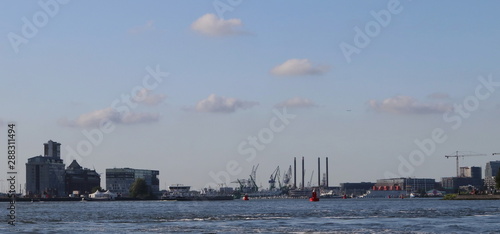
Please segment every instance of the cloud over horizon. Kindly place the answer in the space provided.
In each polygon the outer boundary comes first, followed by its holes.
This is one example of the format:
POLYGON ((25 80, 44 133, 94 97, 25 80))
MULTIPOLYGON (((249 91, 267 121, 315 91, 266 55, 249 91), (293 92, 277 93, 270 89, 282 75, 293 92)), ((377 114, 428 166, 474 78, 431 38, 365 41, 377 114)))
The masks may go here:
POLYGON ((59 124, 66 127, 98 127, 102 123, 106 121, 112 122, 116 124, 133 124, 144 123, 159 122, 159 114, 155 113, 136 113, 130 112, 122 114, 110 107, 103 109, 97 110, 83 114, 78 117, 74 120, 62 119, 58 121, 59 124))
POLYGON ((243 32, 236 29, 242 26, 242 23, 240 19, 229 19, 225 20, 219 18, 214 14, 209 13, 202 16, 190 25, 192 30, 201 34, 211 36, 226 36, 233 35, 242 34, 243 32))
POLYGON ((216 94, 210 94, 207 98, 200 101, 196 104, 195 109, 198 112, 224 113, 231 113, 236 111, 239 109, 247 109, 252 107, 258 104, 257 102, 245 101, 234 98, 230 98, 214 95, 216 94))
POLYGON ((368 104, 370 108, 378 112, 383 112, 395 114, 440 114, 448 112, 454 109, 453 108, 452 105, 447 104, 425 103, 419 103, 415 98, 408 96, 396 96, 391 98, 388 98, 380 102, 376 100, 369 100, 368 104))
POLYGON ((282 108, 280 107, 295 108, 305 108, 316 107, 316 104, 312 101, 310 99, 298 97, 294 97, 284 101, 275 105, 275 107, 282 108))
POLYGON ((315 75, 320 75, 324 74, 329 71, 330 67, 328 66, 313 66, 308 59, 289 59, 283 63, 273 68, 270 73, 277 76, 292 76, 315 75))

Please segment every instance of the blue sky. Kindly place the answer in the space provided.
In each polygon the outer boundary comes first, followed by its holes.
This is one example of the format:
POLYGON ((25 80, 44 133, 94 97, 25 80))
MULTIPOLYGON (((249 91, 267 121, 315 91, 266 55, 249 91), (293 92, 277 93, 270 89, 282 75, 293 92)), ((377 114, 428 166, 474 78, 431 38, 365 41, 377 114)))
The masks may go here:
MULTIPOLYGON (((9 121, 18 124, 19 170, 24 184, 24 164, 28 158, 43 153, 43 144, 50 139, 62 143, 64 160, 69 166, 67 146, 76 149, 90 140, 82 132, 100 131, 97 123, 106 119, 115 128, 77 160, 80 164, 104 174, 106 168, 127 167, 160 170, 161 189, 173 183, 189 184, 197 189, 218 181, 210 176, 232 172, 229 181, 247 177, 253 165, 260 164, 257 174, 258 184, 267 187, 267 181, 276 166, 283 170, 293 163, 293 157, 306 156, 306 181, 316 166, 317 157, 330 157, 330 183, 374 181, 390 172, 396 175, 437 178, 455 175, 455 163, 443 157, 458 150, 489 154, 498 151, 498 125, 494 124, 500 112, 499 86, 484 87, 484 81, 499 82, 500 36, 496 1, 313 1, 274 1, 265 3, 253 1, 45 1, 3 2, 0 17, 0 47, 1 107, 0 118, 4 131, 9 121), (421 150, 415 140, 431 139, 434 129, 441 129, 445 139, 420 161, 411 158, 412 152, 421 150), (345 57, 341 44, 356 46, 357 27, 370 39, 358 52, 345 57), (136 89, 150 73, 148 69, 167 74, 154 89, 136 89), (112 103, 116 101, 123 107, 122 95, 137 96, 127 112, 121 112, 112 103), (260 136, 267 142, 262 151, 248 142, 249 137, 260 136), (283 110, 295 117, 285 124, 273 121, 283 110), (468 105, 467 115, 460 115, 456 105, 468 105), (32 24, 38 32, 26 35, 26 24, 32 24), (249 161, 249 154, 241 153, 255 148, 258 154, 249 161), (403 164, 401 158, 410 163, 412 169, 398 170, 403 164), (378 22, 373 13, 390 17, 378 22), (270 126, 271 122, 285 128, 275 131, 270 126)), ((464 158, 460 165, 483 167, 493 156, 464 158)))

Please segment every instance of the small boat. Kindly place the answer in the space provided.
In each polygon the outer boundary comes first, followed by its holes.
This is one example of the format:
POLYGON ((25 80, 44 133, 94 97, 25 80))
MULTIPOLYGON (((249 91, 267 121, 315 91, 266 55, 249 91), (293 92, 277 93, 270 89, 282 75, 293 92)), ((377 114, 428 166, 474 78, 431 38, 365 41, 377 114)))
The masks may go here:
POLYGON ((249 200, 249 198, 248 194, 245 194, 243 198, 241 199, 244 200, 249 200))

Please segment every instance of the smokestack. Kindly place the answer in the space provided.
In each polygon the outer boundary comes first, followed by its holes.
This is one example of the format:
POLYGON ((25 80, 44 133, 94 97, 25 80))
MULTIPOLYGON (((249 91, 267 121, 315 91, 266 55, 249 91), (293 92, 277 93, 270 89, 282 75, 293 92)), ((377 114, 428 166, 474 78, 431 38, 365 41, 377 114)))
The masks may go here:
POLYGON ((305 185, 304 182, 305 174, 304 176, 305 171, 304 166, 304 157, 302 157, 302 183, 301 187, 303 191, 305 185))
POLYGON ((320 176, 321 178, 320 174, 321 176, 320 171, 320 157, 318 157, 318 188, 321 187, 321 183, 320 182, 321 179, 320 176))
POLYGON ((328 189, 329 185, 329 171, 328 173, 329 168, 327 167, 329 167, 328 162, 328 157, 326 157, 326 186, 328 189))
POLYGON ((296 183, 297 176, 296 165, 296 157, 294 157, 294 182, 293 187, 294 189, 297 188, 296 183))

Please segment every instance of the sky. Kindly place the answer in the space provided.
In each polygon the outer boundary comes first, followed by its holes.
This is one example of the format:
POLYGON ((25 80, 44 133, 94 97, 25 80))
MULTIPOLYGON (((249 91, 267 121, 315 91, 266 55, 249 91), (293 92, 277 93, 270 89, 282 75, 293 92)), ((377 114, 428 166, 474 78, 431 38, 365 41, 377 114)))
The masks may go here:
MULTIPOLYGON (((496 122, 500 113, 500 54, 499 1, 408 1, 404 0, 350 1, 253 1, 237 0, 177 1, 92 1, 41 0, 3 2, 0 11, 0 137, 4 166, 7 162, 7 123, 16 123, 18 184, 25 184, 25 164, 28 158, 43 154, 43 143, 52 140, 62 144, 62 157, 67 167, 75 158, 81 166, 101 172, 101 185, 105 187, 105 169, 117 167, 159 170, 160 189, 172 184, 190 185, 195 189, 221 184, 237 186, 233 181, 248 178, 252 168, 257 165, 257 184, 267 189, 270 176, 279 165, 282 177, 296 156, 300 167, 301 156, 305 158, 306 182, 317 184, 317 157, 321 158, 323 174, 325 157, 329 158, 329 185, 347 182, 374 182, 378 179, 393 177, 412 177, 439 178, 455 175, 455 158, 447 159, 444 155, 467 154, 483 154, 487 156, 460 157, 460 166, 483 166, 486 162, 499 159, 490 154, 500 151, 498 136, 500 127, 496 122)), ((0 181, 0 190, 5 191, 6 179, 0 181)), ((3 166, 0 171, 7 178, 7 167, 3 166)))

